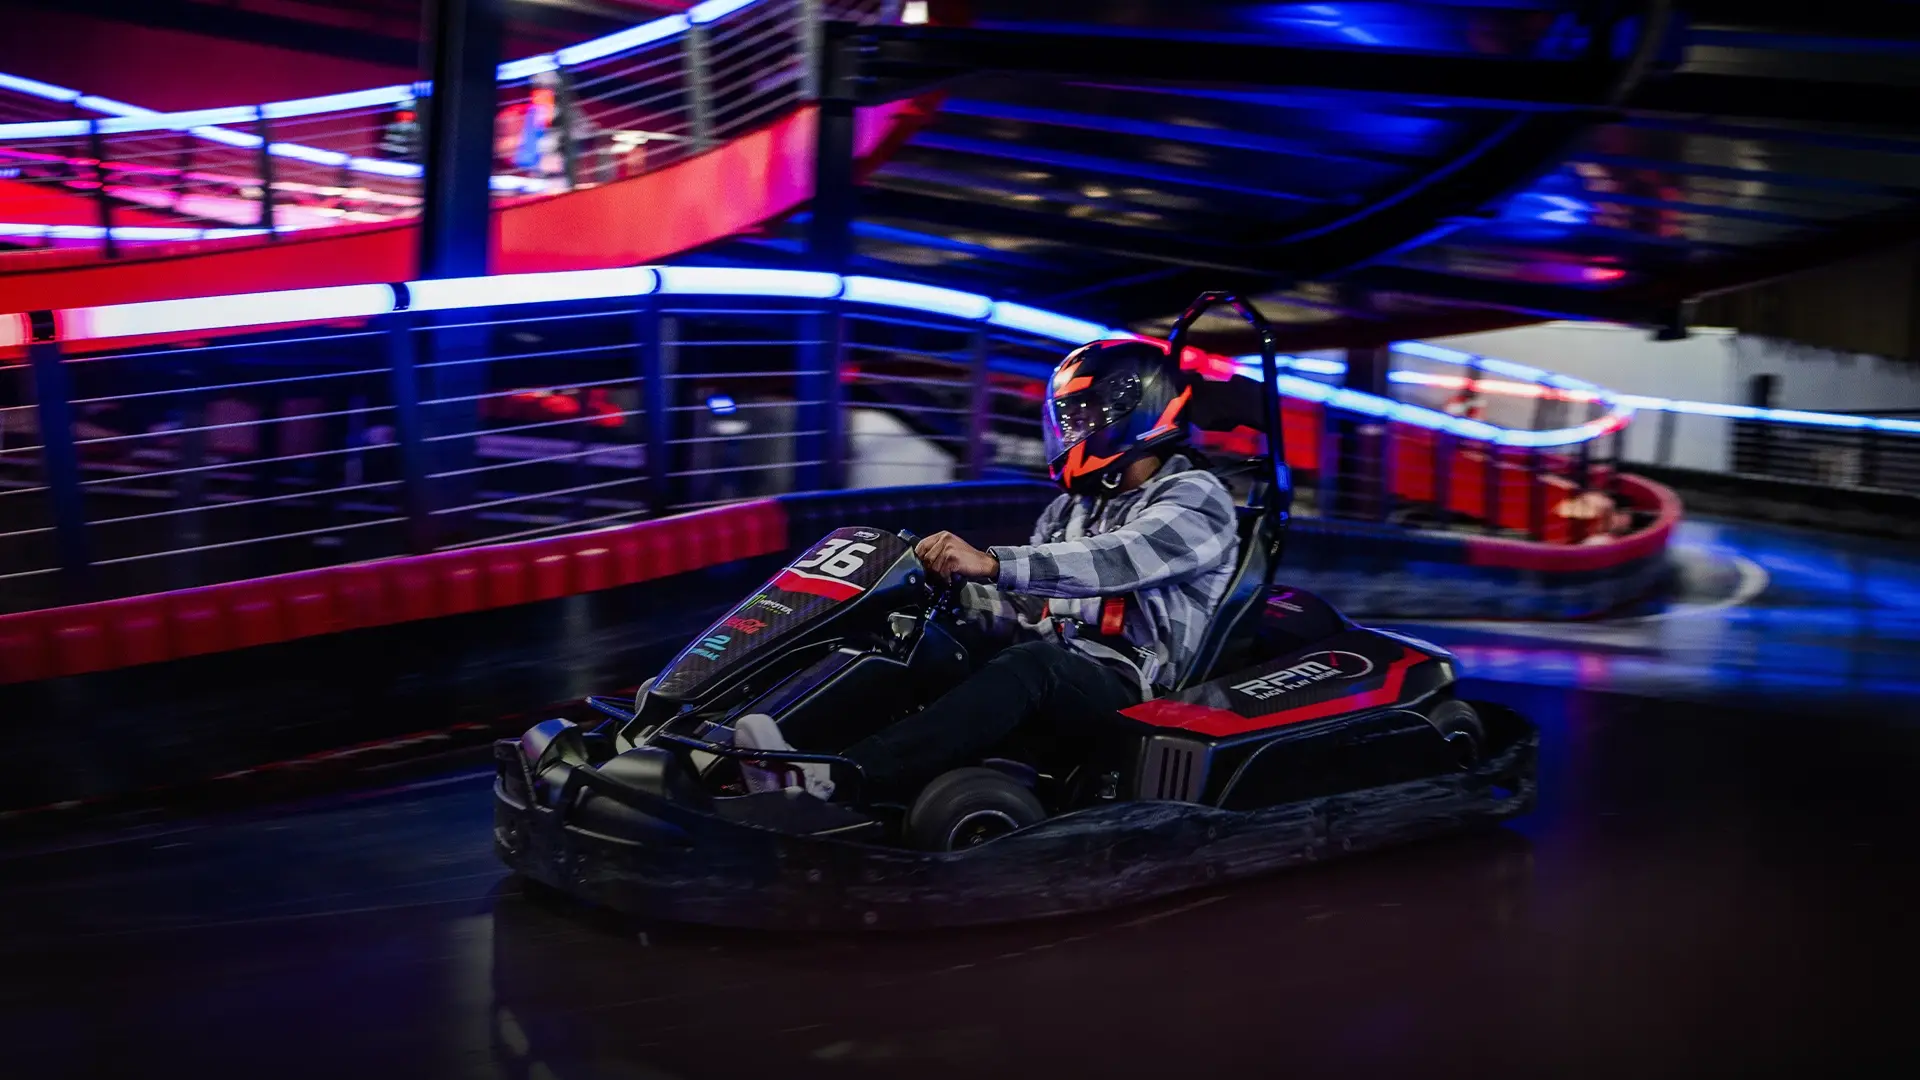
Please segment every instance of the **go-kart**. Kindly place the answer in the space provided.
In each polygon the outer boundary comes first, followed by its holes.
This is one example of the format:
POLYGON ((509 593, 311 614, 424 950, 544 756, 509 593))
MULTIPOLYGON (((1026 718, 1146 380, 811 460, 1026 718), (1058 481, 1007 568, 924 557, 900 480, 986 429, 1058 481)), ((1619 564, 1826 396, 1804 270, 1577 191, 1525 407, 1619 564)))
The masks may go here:
POLYGON ((1226 294, 1206 294, 1178 320, 1170 342, 1177 356, 1188 326, 1213 303, 1231 303, 1261 332, 1265 370, 1256 414, 1273 428, 1240 518, 1240 562, 1200 649, 1169 691, 1072 737, 1017 735, 982 761, 962 762, 915 793, 880 790, 840 750, 931 702, 986 659, 964 627, 950 588, 929 578, 913 552, 915 536, 864 525, 833 530, 697 638, 631 699, 589 698, 606 720, 592 729, 554 718, 496 746, 495 847, 503 862, 533 882, 614 910, 673 921, 778 928, 906 927, 1000 922, 1105 907, 1506 819, 1533 807, 1538 736, 1532 724, 1506 707, 1455 697, 1456 662, 1445 650, 1412 637, 1357 626, 1315 596, 1272 584, 1290 507, 1271 330, 1254 307, 1226 294), (827 764, 836 783, 831 801, 793 790, 748 792, 740 762, 827 764), (752 712, 772 716, 795 752, 733 746, 731 724, 752 712))

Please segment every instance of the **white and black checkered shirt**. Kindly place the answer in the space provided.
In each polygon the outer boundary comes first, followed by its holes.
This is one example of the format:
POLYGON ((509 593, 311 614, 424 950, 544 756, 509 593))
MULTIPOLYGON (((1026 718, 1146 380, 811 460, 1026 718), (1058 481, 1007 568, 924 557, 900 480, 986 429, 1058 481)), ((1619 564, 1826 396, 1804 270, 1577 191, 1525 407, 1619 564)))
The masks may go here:
POLYGON ((1030 545, 990 547, 1000 564, 997 585, 968 585, 960 602, 979 620, 1001 630, 1043 635, 1100 660, 1120 660, 1139 672, 1144 696, 1167 686, 1199 647, 1236 564, 1238 538, 1233 500, 1219 479, 1176 454, 1144 485, 1109 498, 1061 495, 1041 514, 1030 545), (1103 599, 1124 596, 1124 651, 1092 638, 1100 628, 1103 599))

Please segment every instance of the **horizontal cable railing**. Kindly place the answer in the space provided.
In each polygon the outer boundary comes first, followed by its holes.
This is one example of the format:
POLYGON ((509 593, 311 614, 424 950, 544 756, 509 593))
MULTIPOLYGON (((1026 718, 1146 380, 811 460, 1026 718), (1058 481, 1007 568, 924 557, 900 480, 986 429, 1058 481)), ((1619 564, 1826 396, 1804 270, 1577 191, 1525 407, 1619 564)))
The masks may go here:
MULTIPOLYGON (((157 242, 256 242, 282 234, 338 226, 402 222, 419 214, 423 119, 433 102, 429 83, 381 87, 309 99, 163 113, 42 82, 0 74, 0 176, 63 201, 62 220, 0 221, 0 265, 55 266, 118 255, 157 242)), ((498 201, 557 193, 638 176, 765 125, 813 96, 810 63, 819 24, 825 17, 869 21, 888 17, 887 5, 857 0, 723 0, 551 53, 501 64, 492 185, 498 201)))
MULTIPOLYGON (((671 266, 338 287, 63 310, 39 321, 0 314, 0 605, 17 609, 77 596, 109 596, 582 529, 785 492, 1047 474, 1039 434, 1045 374, 1067 346, 1127 333, 1014 303, 907 282, 799 271, 671 266)), ((1598 529, 1582 499, 1609 484, 1610 439, 1626 421, 1609 394, 1589 392, 1533 417, 1555 426, 1503 427, 1414 399, 1445 388, 1399 384, 1400 401, 1333 387, 1303 361, 1288 364, 1287 446, 1307 511, 1404 525, 1464 527, 1567 543, 1598 529)), ((1258 453, 1230 440, 1202 446, 1219 459, 1258 453)), ((1202 356, 1202 369, 1230 378, 1233 361, 1202 356)))

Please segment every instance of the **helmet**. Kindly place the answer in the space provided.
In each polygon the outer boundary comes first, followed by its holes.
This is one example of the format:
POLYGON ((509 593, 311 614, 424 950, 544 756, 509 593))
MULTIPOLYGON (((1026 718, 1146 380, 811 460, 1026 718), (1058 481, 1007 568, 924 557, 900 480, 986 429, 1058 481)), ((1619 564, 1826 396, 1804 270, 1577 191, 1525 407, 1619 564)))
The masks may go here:
POLYGON ((1182 414, 1192 394, 1191 386, 1162 345, 1136 340, 1103 340, 1084 345, 1065 356, 1051 376, 1044 411, 1044 440, 1051 478, 1069 492, 1086 494, 1114 490, 1128 466, 1151 451, 1187 441, 1187 425, 1182 414))

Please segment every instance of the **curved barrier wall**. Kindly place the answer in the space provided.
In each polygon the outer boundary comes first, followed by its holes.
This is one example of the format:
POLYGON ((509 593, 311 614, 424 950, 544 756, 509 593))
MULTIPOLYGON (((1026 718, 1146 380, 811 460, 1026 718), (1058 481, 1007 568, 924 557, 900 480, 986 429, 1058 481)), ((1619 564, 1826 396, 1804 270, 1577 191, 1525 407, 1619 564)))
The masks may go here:
MULTIPOLYGON (((0 616, 0 684, 61 678, 383 626, 439 619, 614 589, 799 549, 840 524, 960 530, 982 525, 994 536, 1017 542, 1057 491, 1037 482, 984 483, 867 491, 807 493, 745 503, 591 532, 355 564, 110 601, 0 616)), ((1681 513, 1677 500, 1658 485, 1628 477, 1622 487, 1655 516, 1652 524, 1622 541, 1587 547, 1370 528, 1334 521, 1297 520, 1280 577, 1321 592, 1359 615, 1482 615, 1560 618, 1594 614, 1644 593, 1681 513)))

